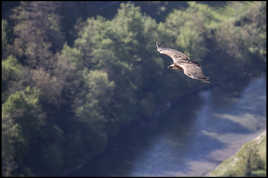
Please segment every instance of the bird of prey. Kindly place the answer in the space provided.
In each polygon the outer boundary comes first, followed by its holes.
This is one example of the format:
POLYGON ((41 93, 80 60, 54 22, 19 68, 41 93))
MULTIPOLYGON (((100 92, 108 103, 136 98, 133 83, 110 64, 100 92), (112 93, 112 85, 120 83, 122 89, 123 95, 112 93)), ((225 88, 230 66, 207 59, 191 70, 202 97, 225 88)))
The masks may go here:
POLYGON ((208 83, 210 83, 209 78, 203 74, 202 70, 199 63, 192 61, 191 61, 189 57, 183 53, 173 49, 159 47, 158 42, 156 42, 156 47, 158 52, 162 54, 164 54, 172 58, 173 62, 173 64, 172 64, 168 67, 169 69, 180 70, 184 72, 184 74, 193 79, 201 80, 202 81, 208 83))

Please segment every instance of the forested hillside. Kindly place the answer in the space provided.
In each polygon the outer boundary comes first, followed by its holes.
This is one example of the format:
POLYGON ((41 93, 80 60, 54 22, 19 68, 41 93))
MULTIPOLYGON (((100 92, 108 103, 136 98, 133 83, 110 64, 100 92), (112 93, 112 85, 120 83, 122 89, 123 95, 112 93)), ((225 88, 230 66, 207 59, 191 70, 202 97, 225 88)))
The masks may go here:
POLYGON ((191 60, 199 62, 203 67, 204 73, 210 77, 211 82, 223 83, 226 88, 235 88, 238 83, 247 83, 249 79, 266 71, 266 2, 182 2, 69 2, 23 1, 19 2, 2 2, 2 13, 2 176, 60 176, 64 171, 74 167, 85 161, 90 161, 96 156, 102 153, 122 127, 130 127, 135 122, 140 122, 153 117, 161 112, 168 102, 206 84, 191 79, 176 71, 172 71, 167 68, 171 61, 168 57, 160 55, 156 50, 155 41, 159 41, 163 46, 179 50, 190 56, 191 60))

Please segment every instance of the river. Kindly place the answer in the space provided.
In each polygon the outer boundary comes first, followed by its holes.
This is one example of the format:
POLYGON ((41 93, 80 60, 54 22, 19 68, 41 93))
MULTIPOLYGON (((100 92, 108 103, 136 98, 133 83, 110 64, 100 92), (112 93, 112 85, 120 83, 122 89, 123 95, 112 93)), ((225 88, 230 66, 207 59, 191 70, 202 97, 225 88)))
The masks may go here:
POLYGON ((216 88, 211 89, 194 94, 191 96, 180 98, 176 105, 171 108, 166 115, 161 117, 154 125, 148 128, 143 126, 139 129, 129 130, 128 135, 122 132, 118 137, 103 154, 97 157, 93 162, 74 172, 69 176, 203 176, 216 167, 220 162, 229 157, 239 150, 242 144, 252 139, 266 129, 266 75, 251 81, 248 86, 235 94, 216 88))

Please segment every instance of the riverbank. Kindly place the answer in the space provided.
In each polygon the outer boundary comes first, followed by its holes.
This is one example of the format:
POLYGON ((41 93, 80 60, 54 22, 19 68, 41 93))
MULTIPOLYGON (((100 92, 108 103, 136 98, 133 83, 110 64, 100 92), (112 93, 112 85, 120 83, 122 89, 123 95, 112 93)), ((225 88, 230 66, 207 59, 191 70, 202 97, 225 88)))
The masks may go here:
POLYGON ((225 160, 215 169, 208 174, 208 176, 215 177, 220 177, 225 176, 223 177, 244 176, 266 176, 266 131, 262 132, 259 136, 243 145, 239 151, 236 154, 225 160))
POLYGON ((73 172, 68 176, 157 176, 190 176, 205 175, 213 169, 224 160, 232 155, 241 148, 241 146, 259 135, 265 128, 266 116, 265 101, 266 96, 265 83, 265 78, 261 78, 254 80, 245 88, 240 92, 239 96, 234 96, 228 92, 214 88, 207 91, 203 91, 178 100, 177 103, 172 103, 167 111, 166 115, 160 114, 159 118, 151 121, 156 121, 150 128, 146 123, 142 126, 136 125, 122 131, 113 141, 105 153, 87 164, 80 169, 73 172))

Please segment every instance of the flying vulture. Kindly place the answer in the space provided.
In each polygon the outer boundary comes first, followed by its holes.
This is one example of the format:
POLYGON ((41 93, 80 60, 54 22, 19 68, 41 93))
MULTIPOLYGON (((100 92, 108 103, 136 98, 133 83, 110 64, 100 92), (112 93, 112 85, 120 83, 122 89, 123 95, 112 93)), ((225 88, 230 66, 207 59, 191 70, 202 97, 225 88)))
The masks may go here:
POLYGON ((184 72, 184 74, 193 79, 201 80, 202 81, 208 83, 210 83, 209 78, 203 74, 202 70, 199 63, 195 62, 196 61, 191 61, 189 57, 183 53, 173 49, 159 47, 158 42, 156 42, 156 47, 158 52, 162 54, 164 54, 172 58, 173 62, 173 64, 172 64, 168 67, 169 69, 180 70, 184 72))

